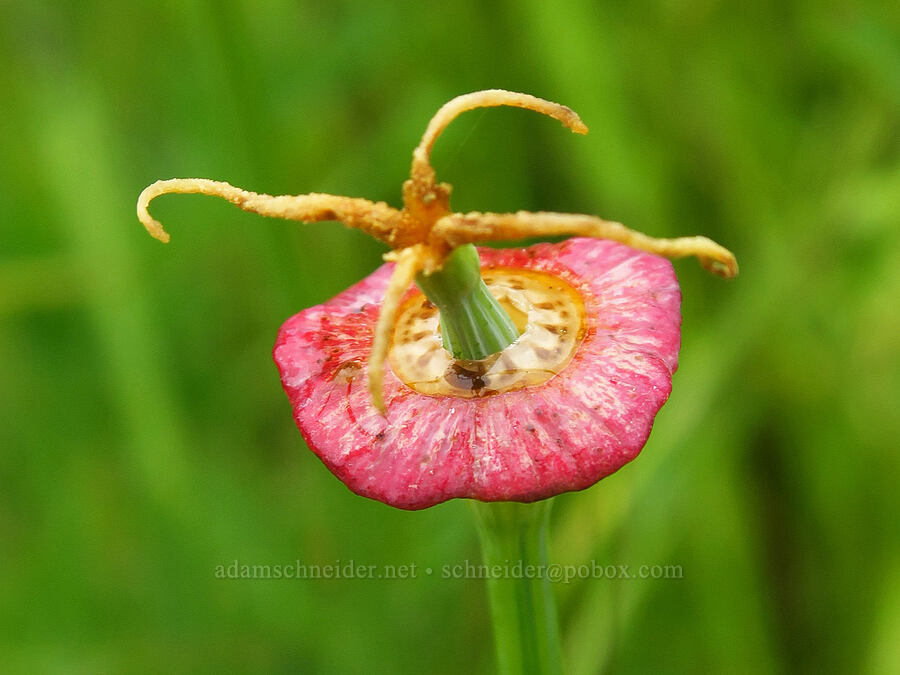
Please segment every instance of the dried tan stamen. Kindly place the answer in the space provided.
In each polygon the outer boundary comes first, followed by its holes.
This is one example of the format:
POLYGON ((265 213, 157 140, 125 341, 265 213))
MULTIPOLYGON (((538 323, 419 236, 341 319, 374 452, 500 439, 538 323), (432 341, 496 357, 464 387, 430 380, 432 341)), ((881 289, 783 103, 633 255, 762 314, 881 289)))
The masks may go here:
POLYGON ((386 254, 385 259, 397 261, 385 293, 375 330, 372 348, 368 363, 368 388, 374 406, 384 414, 385 410, 382 387, 384 364, 390 345, 390 339, 397 309, 404 294, 413 282, 417 272, 425 267, 427 256, 423 245, 416 245, 397 252, 386 254))
POLYGON ((479 241, 520 239, 525 237, 563 235, 577 235, 614 240, 634 248, 670 258, 696 256, 703 267, 713 273, 726 278, 732 278, 738 274, 738 265, 734 255, 729 251, 706 237, 698 236, 669 239, 657 239, 632 230, 617 222, 607 221, 593 216, 544 212, 534 213, 522 211, 512 214, 479 213, 452 214, 440 219, 432 230, 432 237, 447 244, 452 248, 464 244, 479 241))
POLYGON ((152 236, 163 242, 168 242, 170 237, 159 222, 149 215, 148 208, 150 201, 161 195, 173 193, 218 196, 246 211, 265 216, 308 222, 331 220, 341 221, 347 226, 361 230, 393 247, 401 228, 402 213, 383 202, 376 203, 365 199, 336 196, 316 193, 294 196, 274 196, 252 192, 235 187, 226 182, 204 179, 190 178, 157 181, 143 190, 137 202, 137 214, 140 221, 152 236))
POLYGON ((458 96, 444 104, 431 119, 419 144, 414 150, 411 174, 413 178, 418 172, 433 173, 430 166, 430 155, 437 138, 454 119, 464 112, 478 108, 508 106, 531 110, 551 117, 558 120, 575 133, 584 134, 588 133, 588 128, 574 111, 566 106, 527 94, 498 89, 490 89, 458 96))
POLYGON ((586 134, 589 130, 577 114, 568 107, 530 95, 498 89, 492 89, 470 93, 456 97, 443 105, 430 121, 419 144, 414 151, 410 179, 404 187, 404 195, 407 208, 411 206, 410 201, 427 199, 431 200, 449 196, 449 186, 445 186, 447 194, 434 194, 435 174, 430 162, 430 155, 435 142, 446 127, 458 116, 464 112, 477 108, 506 106, 523 108, 544 114, 558 120, 575 133, 586 134))

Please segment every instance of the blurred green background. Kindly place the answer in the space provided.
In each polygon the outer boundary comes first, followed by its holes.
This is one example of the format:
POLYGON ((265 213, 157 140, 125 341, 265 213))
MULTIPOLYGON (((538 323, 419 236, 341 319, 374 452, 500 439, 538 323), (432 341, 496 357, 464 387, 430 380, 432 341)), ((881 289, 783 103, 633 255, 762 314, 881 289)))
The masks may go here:
POLYGON ((335 192, 397 204, 411 153, 433 111, 456 94, 493 86, 525 91, 567 104, 581 114, 592 132, 581 138, 532 113, 505 109, 467 113, 442 136, 433 155, 439 177, 454 184, 457 211, 532 209, 596 213, 660 237, 705 233, 737 252, 743 270, 736 282, 720 283, 690 261, 676 263, 684 294, 683 351, 674 389, 640 458, 588 491, 557 498, 552 557, 559 563, 681 565, 681 580, 586 580, 555 586, 571 673, 900 673, 900 547, 898 537, 900 455, 900 20, 895 2, 741 2, 649 0, 627 3, 453 0, 435 4, 259 1, 0 2, 0 663, 6 672, 492 672, 493 658, 484 582, 422 577, 420 568, 479 559, 470 508, 460 501, 409 514, 352 495, 305 449, 269 354, 278 325, 289 316, 340 291, 379 265, 380 246, 333 223, 304 226, 253 217, 211 197, 166 197, 153 205, 173 236, 167 247, 149 238, 133 215, 137 194, 158 177, 205 176, 268 193, 335 192), (214 568, 237 560, 251 564, 311 563, 418 564, 419 579, 403 581, 230 581, 214 579, 214 568))

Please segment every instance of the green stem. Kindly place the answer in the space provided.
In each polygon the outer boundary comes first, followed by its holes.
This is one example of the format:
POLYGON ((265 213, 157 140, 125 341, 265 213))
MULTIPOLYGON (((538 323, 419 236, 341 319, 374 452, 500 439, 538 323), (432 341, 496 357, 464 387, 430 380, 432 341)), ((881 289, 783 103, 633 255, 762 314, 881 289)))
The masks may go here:
POLYGON ((444 347, 457 359, 478 360, 500 351, 520 336, 512 320, 486 287, 480 273, 480 261, 475 247, 470 244, 456 248, 449 256, 441 269, 429 275, 420 272, 416 277, 416 282, 428 299, 436 305, 440 313, 441 330, 444 347))
MULTIPOLYGON (((547 530, 551 499, 535 503, 474 503, 485 563, 489 571, 487 579, 500 674, 505 675, 561 674, 561 654, 555 605, 547 575, 547 530)), ((439 309, 443 346, 457 359, 478 360, 500 351, 517 339, 519 334, 514 322, 489 291, 481 277, 479 255, 472 244, 457 248, 449 255, 441 269, 429 275, 421 273, 416 276, 416 282, 428 298, 439 309)))
POLYGON ((552 589, 548 578, 547 531, 552 500, 548 499, 531 504, 512 502, 485 503, 473 502, 485 563, 498 662, 498 672, 504 675, 537 674, 558 674, 562 673, 559 631, 552 589))

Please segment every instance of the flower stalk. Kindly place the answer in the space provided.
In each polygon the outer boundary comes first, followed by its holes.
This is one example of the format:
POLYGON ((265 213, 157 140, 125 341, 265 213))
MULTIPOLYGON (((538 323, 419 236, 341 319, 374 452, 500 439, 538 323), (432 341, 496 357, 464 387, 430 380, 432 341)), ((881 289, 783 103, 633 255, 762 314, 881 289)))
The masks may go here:
MULTIPOLYGON (((510 502, 490 503, 473 501, 485 566, 510 571, 509 579, 490 574, 487 579, 499 674, 506 675, 562 673, 558 625, 552 592, 545 574, 547 566, 547 534, 551 499, 532 504, 510 502)), ((508 314, 489 291, 481 276, 479 255, 473 245, 467 244, 453 250, 440 269, 430 274, 419 272, 416 277, 417 284, 426 296, 439 310, 443 347, 457 359, 478 360, 503 350, 520 335, 508 314)))
POLYGON ((561 652, 558 622, 552 590, 547 574, 548 558, 548 526, 552 500, 548 499, 532 503, 502 502, 493 503, 473 502, 484 561, 488 571, 488 588, 499 674, 504 675, 542 675, 562 673, 561 652))

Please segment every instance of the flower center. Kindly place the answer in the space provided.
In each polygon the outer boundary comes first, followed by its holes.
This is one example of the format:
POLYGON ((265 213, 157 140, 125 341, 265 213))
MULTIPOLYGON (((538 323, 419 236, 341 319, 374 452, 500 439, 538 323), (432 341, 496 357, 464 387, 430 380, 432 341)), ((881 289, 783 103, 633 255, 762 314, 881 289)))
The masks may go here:
POLYGON ((516 325, 521 335, 502 351, 480 360, 455 359, 442 345, 439 309, 420 292, 415 292, 399 309, 388 359, 393 372, 403 383, 422 394, 462 397, 482 397, 541 384, 563 370, 571 359, 584 334, 585 308, 579 293, 569 284, 557 276, 537 271, 509 268, 484 268, 482 274, 485 284, 516 325))

